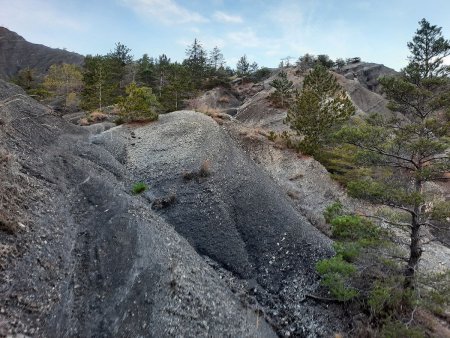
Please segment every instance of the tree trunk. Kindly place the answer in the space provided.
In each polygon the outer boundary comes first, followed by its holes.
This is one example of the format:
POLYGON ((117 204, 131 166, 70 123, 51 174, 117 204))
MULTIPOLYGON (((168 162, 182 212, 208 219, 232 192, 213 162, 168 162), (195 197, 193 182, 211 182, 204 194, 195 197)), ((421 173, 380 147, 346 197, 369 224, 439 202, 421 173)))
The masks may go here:
MULTIPOLYGON (((420 229, 421 225, 420 220, 421 211, 421 206, 418 202, 414 207, 414 213, 412 216, 411 228, 409 257, 407 265, 404 274, 405 279, 404 284, 404 288, 413 289, 415 277, 419 261, 423 251, 420 242, 420 229)), ((416 179, 415 184, 415 191, 418 193, 422 193, 423 182, 419 179, 416 179)))

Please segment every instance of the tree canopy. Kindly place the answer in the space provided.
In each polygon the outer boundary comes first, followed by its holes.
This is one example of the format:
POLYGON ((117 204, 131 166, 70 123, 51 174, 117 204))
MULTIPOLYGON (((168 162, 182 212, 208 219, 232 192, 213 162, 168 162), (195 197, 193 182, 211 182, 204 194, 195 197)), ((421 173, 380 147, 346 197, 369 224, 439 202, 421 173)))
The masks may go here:
POLYGON ((302 90, 297 94, 293 103, 288 111, 287 120, 291 127, 305 137, 300 145, 303 152, 313 154, 320 149, 329 135, 352 115, 354 114, 355 109, 351 101, 346 93, 338 83, 335 77, 323 65, 316 65, 314 69, 305 77, 302 90))
POLYGON ((413 288, 419 260, 422 254, 421 231, 422 227, 433 223, 433 210, 435 206, 443 204, 435 200, 430 200, 430 195, 424 191, 425 182, 445 180, 445 175, 450 169, 449 151, 450 143, 450 125, 449 118, 450 104, 449 96, 450 80, 446 74, 447 67, 440 62, 444 56, 450 54, 450 45, 440 35, 441 29, 422 20, 416 34, 408 45, 411 51, 410 62, 399 77, 386 77, 380 80, 384 91, 390 102, 389 107, 394 113, 392 117, 373 116, 354 125, 343 128, 338 135, 343 141, 358 148, 358 158, 361 163, 372 168, 372 175, 360 179, 349 183, 348 187, 353 196, 363 198, 402 210, 410 215, 410 234, 409 255, 404 274, 406 288, 413 288))

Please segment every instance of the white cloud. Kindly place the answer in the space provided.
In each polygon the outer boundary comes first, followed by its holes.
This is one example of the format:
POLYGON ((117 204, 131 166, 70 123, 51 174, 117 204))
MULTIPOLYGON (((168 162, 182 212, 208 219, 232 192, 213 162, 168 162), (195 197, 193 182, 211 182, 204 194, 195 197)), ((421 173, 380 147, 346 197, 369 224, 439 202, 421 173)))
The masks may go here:
POLYGON ((213 16, 214 19, 219 22, 226 23, 231 23, 229 24, 238 23, 242 23, 243 21, 242 17, 237 15, 231 15, 221 11, 216 11, 213 16))
POLYGON ((70 18, 67 14, 46 3, 37 3, 36 1, 28 0, 10 2, 7 6, 2 6, 0 13, 0 23, 5 26, 8 26, 16 30, 20 34, 34 29, 41 24, 45 27, 50 25, 55 27, 77 31, 86 31, 86 25, 79 20, 70 18))
POLYGON ((178 4, 173 0, 122 0, 123 4, 129 7, 139 14, 158 20, 166 24, 202 23, 209 21, 200 14, 183 7, 178 4))
POLYGON ((244 30, 236 31, 228 33, 226 36, 227 40, 228 40, 233 44, 240 46, 247 47, 258 47, 262 45, 263 43, 262 39, 256 35, 256 33, 251 28, 247 28, 244 30))

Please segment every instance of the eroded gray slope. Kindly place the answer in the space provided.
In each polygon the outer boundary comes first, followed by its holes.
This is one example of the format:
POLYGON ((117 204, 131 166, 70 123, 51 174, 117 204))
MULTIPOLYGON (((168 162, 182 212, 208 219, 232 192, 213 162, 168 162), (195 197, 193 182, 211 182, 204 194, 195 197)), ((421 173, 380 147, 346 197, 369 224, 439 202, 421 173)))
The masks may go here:
POLYGON ((268 325, 252 311, 245 308, 219 277, 172 227, 155 214, 144 199, 129 195, 130 182, 127 171, 112 153, 91 142, 92 136, 84 129, 70 125, 47 109, 26 96, 16 87, 0 81, 0 132, 1 148, 9 153, 20 169, 16 174, 24 179, 23 188, 28 190, 28 198, 21 211, 25 228, 13 234, 0 231, 0 245, 12 248, 2 259, 0 298, 2 306, 0 334, 19 333, 52 337, 129 337, 133 336, 152 337, 184 336, 189 337, 224 336, 275 336, 268 325))
POLYGON ((310 335, 331 334, 333 319, 320 308, 304 303, 306 294, 316 291, 318 280, 314 267, 317 260, 331 253, 331 241, 318 231, 302 216, 296 212, 284 194, 265 172, 252 161, 214 120, 202 114, 190 111, 180 111, 161 116, 159 121, 132 129, 133 136, 128 151, 128 166, 140 180, 145 181, 150 187, 151 194, 147 194, 148 199, 159 207, 161 199, 175 198, 175 202, 161 209, 160 214, 201 253, 208 256, 250 284, 258 299, 281 333, 291 332, 296 335, 310 335), (209 176, 186 179, 186 173, 198 172, 204 160, 209 162, 209 176))

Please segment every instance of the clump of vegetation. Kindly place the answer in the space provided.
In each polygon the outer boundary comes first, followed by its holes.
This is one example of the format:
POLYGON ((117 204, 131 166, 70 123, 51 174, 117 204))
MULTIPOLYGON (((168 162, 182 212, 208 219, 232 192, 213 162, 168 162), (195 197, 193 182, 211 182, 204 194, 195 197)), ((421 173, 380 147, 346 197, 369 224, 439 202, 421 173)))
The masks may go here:
POLYGON ((270 141, 274 142, 277 138, 277 136, 276 131, 275 133, 272 129, 269 133, 269 135, 267 136, 270 141))
POLYGON ((277 74, 277 78, 272 81, 270 85, 275 88, 275 92, 268 98, 279 108, 284 108, 289 105, 291 98, 293 94, 293 81, 288 80, 287 73, 283 71, 277 74))
POLYGON ((402 258, 399 254, 395 242, 390 241, 390 235, 387 230, 364 217, 346 212, 341 203, 337 202, 326 208, 324 215, 327 222, 331 224, 335 252, 335 256, 319 261, 316 266, 317 271, 322 277, 321 284, 328 289, 332 297, 337 301, 353 303, 353 310, 367 315, 363 320, 365 328, 358 334, 362 335, 375 332, 382 337, 423 337, 428 324, 414 318, 415 311, 422 311, 426 309, 437 316, 444 316, 450 304, 450 271, 433 275, 423 275, 415 281, 415 288, 405 287, 405 277, 402 271, 402 258))
POLYGON ((450 53, 450 40, 445 40, 442 36, 440 27, 430 25, 424 18, 412 41, 407 44, 411 52, 410 62, 400 76, 382 78, 380 82, 390 102, 389 108, 397 112, 402 112, 408 119, 400 119, 396 117, 386 118, 375 114, 353 125, 346 126, 337 133, 338 138, 358 150, 356 157, 361 164, 371 169, 365 177, 361 177, 347 184, 351 196, 399 209, 410 214, 409 228, 410 234, 409 256, 404 270, 405 288, 414 288, 416 272, 423 250, 420 236, 421 228, 429 224, 439 226, 433 220, 433 214, 440 214, 440 218, 450 216, 450 209, 438 207, 436 211, 429 211, 427 207, 433 205, 424 191, 424 187, 427 182, 434 182, 446 179, 445 175, 450 169, 450 159, 448 152, 450 145, 448 137, 450 129, 449 117, 441 112, 450 109, 447 90, 450 86, 449 67, 442 64, 442 59, 450 53))
POLYGON ((87 126, 88 125, 97 123, 105 121, 107 119, 108 115, 100 111, 94 111, 90 113, 88 113, 85 115, 87 116, 79 120, 79 124, 83 126, 87 126))
POLYGON ((138 194, 142 193, 148 189, 148 185, 146 183, 142 182, 135 182, 137 183, 133 184, 132 189, 133 194, 138 194))
POLYGON ((314 69, 305 77, 302 90, 297 93, 293 103, 289 108, 286 120, 289 124, 291 128, 298 132, 303 138, 299 145, 302 152, 306 154, 315 155, 329 140, 329 136, 347 121, 355 112, 355 108, 348 96, 332 74, 323 65, 316 65, 314 69))
POLYGON ((153 121, 158 119, 158 114, 157 109, 160 107, 156 97, 152 92, 151 88, 145 87, 139 87, 133 81, 126 89, 127 96, 121 98, 119 102, 120 115, 126 122, 140 122, 153 121))
POLYGON ((342 256, 338 255, 331 258, 319 261, 316 266, 316 270, 322 277, 321 283, 328 288, 334 298, 339 301, 347 301, 357 296, 359 291, 349 285, 349 280, 357 271, 356 267, 352 264, 344 260, 342 256))

